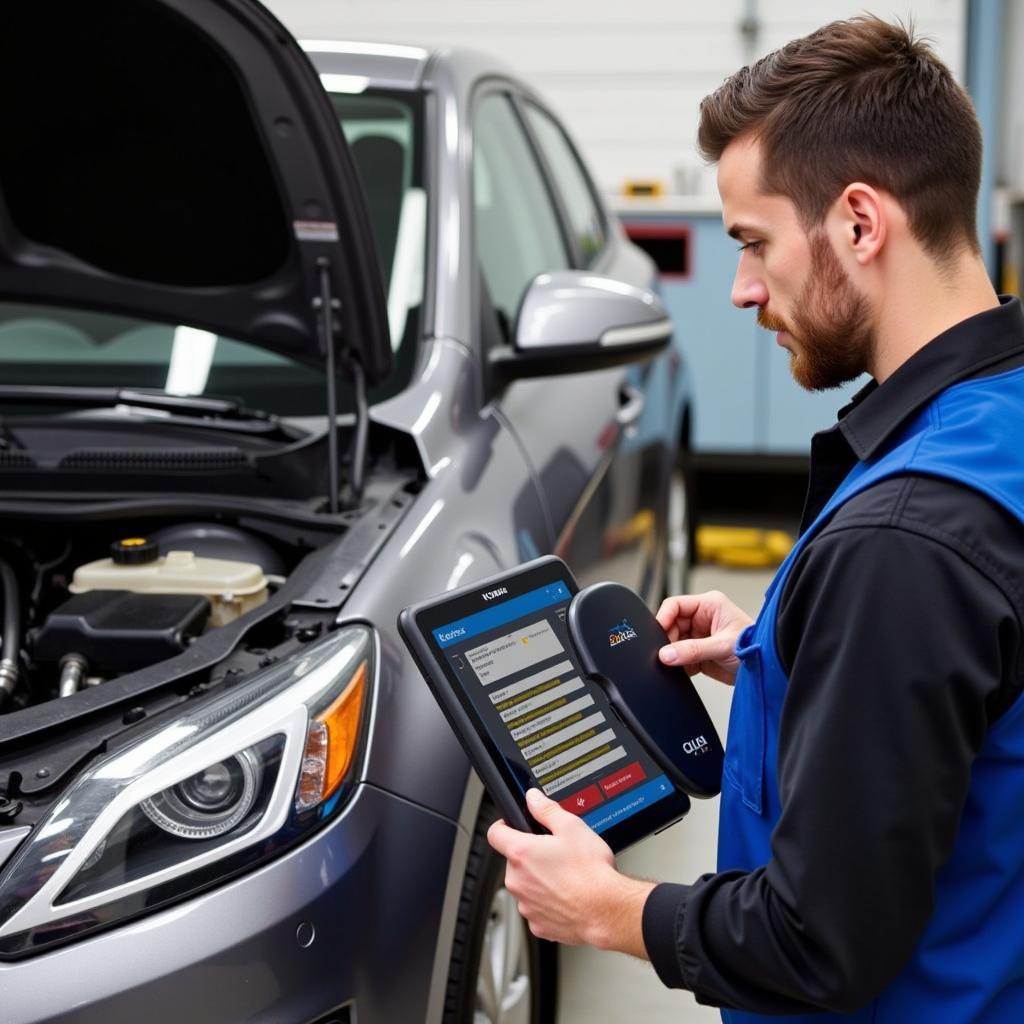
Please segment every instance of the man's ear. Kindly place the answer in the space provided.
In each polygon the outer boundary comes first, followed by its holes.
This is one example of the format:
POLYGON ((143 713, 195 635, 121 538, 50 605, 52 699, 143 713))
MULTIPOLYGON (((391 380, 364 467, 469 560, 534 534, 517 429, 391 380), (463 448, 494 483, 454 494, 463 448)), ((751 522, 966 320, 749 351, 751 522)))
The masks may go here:
POLYGON ((850 252, 860 265, 867 265, 875 259, 884 244, 887 232, 887 210, 881 194, 873 187, 862 182, 855 182, 845 188, 834 208, 839 220, 842 244, 849 247, 850 252))

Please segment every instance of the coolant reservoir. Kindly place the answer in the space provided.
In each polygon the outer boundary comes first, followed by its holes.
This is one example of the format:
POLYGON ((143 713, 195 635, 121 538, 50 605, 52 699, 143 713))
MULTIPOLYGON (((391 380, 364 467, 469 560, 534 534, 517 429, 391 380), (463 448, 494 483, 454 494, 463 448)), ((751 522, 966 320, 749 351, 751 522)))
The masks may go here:
POLYGON ((129 591, 140 593, 203 595, 211 602, 210 626, 222 626, 265 602, 268 595, 267 582, 261 567, 253 563, 196 556, 192 551, 169 551, 166 556, 160 556, 156 545, 143 538, 127 538, 112 545, 112 557, 85 564, 75 570, 69 590, 75 594, 96 590, 129 591))

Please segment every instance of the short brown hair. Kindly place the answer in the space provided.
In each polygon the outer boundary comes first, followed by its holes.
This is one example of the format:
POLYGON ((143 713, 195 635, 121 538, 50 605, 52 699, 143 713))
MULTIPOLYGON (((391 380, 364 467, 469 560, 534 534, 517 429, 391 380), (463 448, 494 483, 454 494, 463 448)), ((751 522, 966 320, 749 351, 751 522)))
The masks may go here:
POLYGON ((859 180, 890 193, 906 211, 912 233, 933 257, 943 262, 966 244, 977 252, 976 203, 980 179, 982 143, 979 125, 969 98, 931 48, 909 28, 868 15, 831 23, 736 72, 701 102, 698 145, 705 158, 717 163, 728 144, 744 135, 757 138, 762 147, 762 189, 791 198, 806 229, 819 224, 848 183, 859 180))

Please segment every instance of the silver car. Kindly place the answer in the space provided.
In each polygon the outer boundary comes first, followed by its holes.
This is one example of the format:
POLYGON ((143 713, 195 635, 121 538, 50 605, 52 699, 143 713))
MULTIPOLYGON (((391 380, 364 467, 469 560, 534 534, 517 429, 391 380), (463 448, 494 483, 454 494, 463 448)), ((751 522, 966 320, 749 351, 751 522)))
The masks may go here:
POLYGON ((667 558, 671 483, 688 413, 686 371, 654 289, 654 268, 607 212, 565 132, 540 97, 494 61, 476 54, 357 43, 296 41, 253 0, 106 0, 102 5, 7 5, 0 17, 0 96, 5 134, 0 169, 0 1022, 149 1022, 542 1022, 553 1015, 558 957, 524 928, 483 835, 495 812, 395 632, 401 607, 552 550, 568 560, 581 584, 614 577, 653 601, 686 568, 683 545, 667 558))

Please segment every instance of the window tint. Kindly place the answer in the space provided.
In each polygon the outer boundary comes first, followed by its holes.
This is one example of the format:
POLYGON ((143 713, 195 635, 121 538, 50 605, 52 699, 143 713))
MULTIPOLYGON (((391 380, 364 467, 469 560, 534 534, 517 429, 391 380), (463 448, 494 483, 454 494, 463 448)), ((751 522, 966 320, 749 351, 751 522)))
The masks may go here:
POLYGON ((528 141, 507 97, 493 93, 478 105, 474 123, 474 228, 478 255, 492 303, 508 326, 514 321, 521 296, 532 279, 541 272, 568 268, 569 262, 554 209, 528 141))
POLYGON ((537 137, 540 146, 564 203, 571 227, 584 261, 588 267, 604 246, 605 234, 602 215, 582 166, 563 131, 550 116, 532 104, 526 103, 525 108, 530 125, 537 137))

